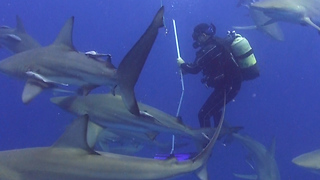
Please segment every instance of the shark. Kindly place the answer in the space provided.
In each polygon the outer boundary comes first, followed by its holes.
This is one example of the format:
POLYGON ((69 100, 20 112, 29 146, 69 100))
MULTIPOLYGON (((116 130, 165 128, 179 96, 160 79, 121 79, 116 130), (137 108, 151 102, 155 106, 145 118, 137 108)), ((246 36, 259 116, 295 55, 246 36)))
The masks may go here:
POLYGON ((302 167, 314 173, 319 174, 320 174, 320 149, 319 149, 306 153, 302 154, 292 159, 292 162, 297 165, 297 166, 302 167))
POLYGON ((71 85, 79 88, 79 94, 84 95, 89 94, 92 89, 104 85, 111 87, 113 90, 117 87, 122 97, 126 108, 134 115, 139 116, 140 114, 134 91, 134 87, 145 63, 148 55, 151 50, 157 36, 159 28, 163 27, 163 21, 164 7, 162 6, 158 11, 151 23, 144 33, 124 57, 120 63, 117 70, 112 63, 108 61, 101 62, 96 60, 94 56, 89 56, 78 52, 73 45, 72 36, 74 17, 68 19, 55 40, 51 45, 28 50, 14 55, 0 61, 0 72, 26 81, 22 96, 23 103, 28 103, 45 89, 50 89, 58 87, 63 87, 71 85))
MULTIPOLYGON (((100 151, 113 152, 119 154, 124 154, 129 155, 134 154, 140 151, 144 148, 154 148, 161 152, 169 152, 172 147, 172 142, 162 142, 157 140, 156 137, 151 137, 152 134, 148 135, 144 133, 137 132, 120 129, 115 129, 105 128, 99 135, 95 148, 102 150, 100 151)), ((180 148, 189 144, 178 140, 174 142, 176 148, 180 148)), ((178 137, 175 138, 178 139, 178 137)))
POLYGON ((250 7, 250 4, 257 1, 251 0, 247 0, 249 1, 243 0, 241 1, 239 1, 238 6, 242 5, 248 8, 249 14, 253 21, 255 25, 249 26, 233 26, 234 29, 245 30, 257 29, 258 30, 262 32, 272 38, 279 41, 283 41, 284 40, 284 36, 282 31, 278 23, 275 22, 271 24, 265 25, 265 24, 271 20, 271 18, 267 16, 262 12, 253 8, 250 7))
POLYGON ((16 15, 16 28, 11 28, 8 26, 0 26, 0 47, 4 47, 13 53, 19 53, 28 50, 36 48, 41 47, 41 46, 38 41, 37 41, 27 33, 25 29, 22 21, 20 17, 16 15))
POLYGON ((219 134, 222 127, 224 112, 216 131, 205 148, 195 157, 181 162, 174 157, 163 160, 122 155, 105 152, 101 153, 94 151, 90 145, 102 128, 97 125, 91 125, 86 115, 75 119, 58 140, 51 147, 39 147, 1 151, 0 154, 0 179, 7 180, 99 180, 103 179, 108 180, 138 180, 166 179, 182 175, 188 173, 195 172, 200 180, 208 180, 208 175, 206 165, 219 134))
MULTIPOLYGON (((118 129, 125 130, 129 132, 138 132, 143 134, 152 141, 160 132, 165 133, 179 135, 186 137, 190 137, 200 143, 207 143, 207 139, 203 137, 202 132, 209 136, 210 138, 215 130, 214 128, 205 128, 193 129, 184 124, 179 118, 170 115, 156 108, 142 103, 138 103, 141 113, 146 114, 142 116, 136 116, 128 112, 122 102, 122 96, 118 95, 114 95, 109 93, 110 94, 90 94, 87 96, 70 96, 54 97, 50 99, 52 103, 69 112, 77 116, 88 115, 90 120, 91 121, 104 127, 110 129, 118 129)), ((233 132, 232 128, 223 128, 221 134, 222 136, 233 132)), ((135 134, 131 134, 132 137, 135 137, 135 134)))
POLYGON ((276 161, 274 157, 275 149, 275 140, 273 140, 270 150, 267 150, 266 147, 257 141, 248 136, 239 134, 237 133, 232 133, 233 137, 241 143, 250 153, 252 159, 255 165, 255 168, 256 174, 252 175, 249 175, 233 174, 237 177, 245 179, 249 179, 268 180, 279 180, 281 179, 280 175, 276 161))
POLYGON ((304 25, 309 25, 316 29, 320 33, 320 1, 316 0, 266 0, 262 1, 255 2, 250 5, 250 8, 263 12, 267 16, 271 18, 265 25, 271 24, 278 21, 290 22, 292 23, 304 25))

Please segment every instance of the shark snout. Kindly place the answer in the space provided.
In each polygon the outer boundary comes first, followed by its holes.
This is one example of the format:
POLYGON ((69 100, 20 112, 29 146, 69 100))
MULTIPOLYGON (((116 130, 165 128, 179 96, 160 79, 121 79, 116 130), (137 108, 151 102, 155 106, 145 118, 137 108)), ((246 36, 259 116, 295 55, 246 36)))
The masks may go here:
POLYGON ((10 71, 11 73, 13 68, 11 64, 6 61, 0 61, 0 72, 1 72, 5 74, 11 74, 10 71))
POLYGON ((0 72, 7 75, 12 76, 14 76, 20 78, 24 78, 25 75, 22 71, 18 71, 20 70, 18 69, 22 67, 18 64, 16 64, 11 61, 10 62, 8 58, 7 60, 4 60, 0 61, 0 72))

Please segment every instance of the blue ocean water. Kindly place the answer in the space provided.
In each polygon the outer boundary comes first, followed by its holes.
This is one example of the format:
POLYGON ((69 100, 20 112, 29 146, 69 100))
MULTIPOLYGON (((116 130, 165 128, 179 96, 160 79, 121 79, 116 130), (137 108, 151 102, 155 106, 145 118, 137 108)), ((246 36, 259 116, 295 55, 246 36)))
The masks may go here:
MULTIPOLYGON (((282 179, 290 180, 313 179, 320 179, 317 175, 307 172, 291 163, 292 158, 320 147, 318 140, 320 136, 319 107, 320 98, 319 93, 320 83, 317 79, 320 66, 319 58, 320 52, 319 36, 313 28, 285 23, 280 23, 285 35, 285 41, 278 42, 269 38, 258 31, 237 31, 249 40, 253 48, 261 70, 261 76, 253 81, 244 82, 240 92, 233 102, 227 104, 226 119, 230 124, 244 127, 244 132, 268 147, 272 138, 276 138, 276 158, 282 179)), ((111 53, 115 66, 119 66, 120 61, 145 30, 162 3, 157 0, 150 1, 146 0, 136 1, 132 0, 110 1, 94 0, 86 1, 82 0, 74 1, 67 0, 43 1, 1 0, 0 5, 0 24, 15 27, 15 16, 19 15, 22 19, 27 32, 44 46, 52 43, 66 20, 71 16, 75 16, 75 22, 73 38, 75 47, 80 51, 95 50, 99 52, 111 53)), ((139 101, 158 108, 172 115, 176 114, 181 91, 181 87, 176 60, 176 50, 172 23, 172 19, 176 20, 182 59, 189 62, 194 61, 195 53, 193 48, 191 35, 194 26, 201 22, 213 23, 217 26, 217 36, 225 36, 227 31, 232 29, 232 25, 248 25, 252 24, 246 9, 236 7, 237 1, 212 0, 174 0, 168 1, 164 0, 165 12, 165 21, 169 34, 162 28, 149 56, 135 89, 139 101)), ((63 133, 65 128, 75 117, 58 108, 49 102, 49 98, 54 96, 51 91, 42 93, 26 106, 21 101, 21 94, 25 83, 1 74, 0 113, 0 150, 5 150, 30 147, 49 146, 63 133)), ((235 142, 226 147, 218 142, 208 163, 208 171, 211 179, 220 179, 227 180, 236 179, 232 173, 240 173, 249 174, 255 172, 245 163, 246 151, 240 144, 235 142)), ((184 77, 185 91, 180 113, 184 123, 192 127, 199 127, 197 116, 198 111, 212 90, 204 87, 200 82, 201 75, 188 75, 184 77)), ((11 55, 6 49, 0 49, 0 56, 1 60, 11 55)), ((196 179, 195 175, 190 174, 176 179, 196 179)), ((94 92, 103 93, 109 90, 104 87, 100 87, 94 92)))

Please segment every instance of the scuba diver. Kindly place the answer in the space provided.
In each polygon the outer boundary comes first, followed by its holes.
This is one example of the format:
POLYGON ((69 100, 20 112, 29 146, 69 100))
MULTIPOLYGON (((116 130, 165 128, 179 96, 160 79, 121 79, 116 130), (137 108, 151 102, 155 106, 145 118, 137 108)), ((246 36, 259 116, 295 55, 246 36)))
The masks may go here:
POLYGON ((249 80, 254 79, 259 76, 259 68, 256 62, 256 60, 251 47, 247 40, 240 35, 235 33, 235 31, 228 33, 227 37, 223 39, 215 36, 216 30, 215 26, 212 24, 201 23, 196 26, 192 35, 194 41, 193 46, 194 49, 199 49, 196 53, 196 57, 193 63, 187 63, 181 58, 177 58, 177 63, 184 74, 190 73, 191 74, 196 74, 202 71, 203 75, 201 82, 207 86, 215 89, 203 105, 198 114, 198 118, 200 123, 200 127, 211 127, 210 119, 213 115, 214 122, 214 126, 217 127, 221 116, 221 110, 223 106, 224 98, 224 93, 226 93, 226 103, 230 102, 238 94, 243 80, 249 80))

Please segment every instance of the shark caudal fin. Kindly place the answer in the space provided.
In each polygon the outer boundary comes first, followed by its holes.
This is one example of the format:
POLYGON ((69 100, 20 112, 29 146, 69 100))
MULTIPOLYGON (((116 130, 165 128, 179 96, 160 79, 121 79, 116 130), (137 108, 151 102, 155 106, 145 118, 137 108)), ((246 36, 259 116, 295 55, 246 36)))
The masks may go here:
POLYGON ((163 26, 163 19, 164 7, 161 7, 152 22, 149 26, 145 32, 131 49, 126 55, 120 64, 117 71, 118 85, 120 88, 122 98, 127 109, 133 114, 139 116, 140 114, 138 105, 136 100, 134 91, 134 87, 138 79, 144 65, 146 61, 148 55, 153 45, 158 34, 158 29, 163 26))
POLYGON ((218 125, 214 134, 207 145, 206 146, 197 156, 193 158, 194 164, 196 164, 200 163, 199 166, 200 166, 196 172, 197 177, 201 180, 208 180, 207 166, 207 162, 211 154, 213 148, 220 134, 221 129, 223 125, 225 115, 226 99, 226 94, 224 91, 224 103, 222 113, 219 124, 218 125))

